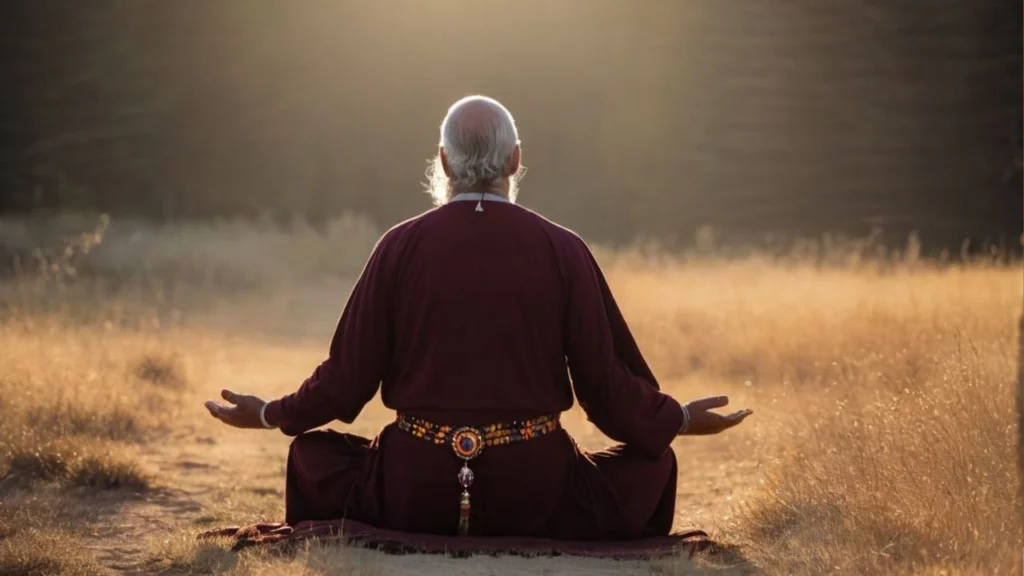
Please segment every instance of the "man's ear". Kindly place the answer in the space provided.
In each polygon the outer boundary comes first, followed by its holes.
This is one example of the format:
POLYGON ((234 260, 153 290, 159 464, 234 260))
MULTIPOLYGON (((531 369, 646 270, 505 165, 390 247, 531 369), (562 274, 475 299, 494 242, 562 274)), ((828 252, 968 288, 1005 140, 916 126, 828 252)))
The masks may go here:
POLYGON ((439 155, 442 167, 446 177, 451 178, 451 169, 450 169, 445 151, 443 147, 439 147, 439 155))
POLYGON ((521 148, 519 144, 517 144, 512 152, 505 177, 510 177, 514 175, 519 171, 521 164, 521 148))

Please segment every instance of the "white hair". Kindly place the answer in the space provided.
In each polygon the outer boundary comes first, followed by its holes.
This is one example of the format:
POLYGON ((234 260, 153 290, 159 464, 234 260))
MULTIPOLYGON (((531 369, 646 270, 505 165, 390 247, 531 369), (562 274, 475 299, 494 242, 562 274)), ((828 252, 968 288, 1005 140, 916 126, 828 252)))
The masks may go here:
MULTIPOLYGON (((434 204, 439 206, 447 203, 454 191, 471 191, 488 188, 505 178, 516 147, 520 144, 514 118, 506 108, 494 99, 479 95, 462 98, 450 107, 440 126, 439 148, 443 148, 451 177, 445 174, 439 152, 431 161, 427 170, 427 191, 433 198, 434 204), (471 123, 466 121, 467 109, 485 109, 483 120, 476 116, 471 123)), ((509 178, 509 199, 515 201, 519 181, 526 170, 521 165, 519 170, 509 178)))

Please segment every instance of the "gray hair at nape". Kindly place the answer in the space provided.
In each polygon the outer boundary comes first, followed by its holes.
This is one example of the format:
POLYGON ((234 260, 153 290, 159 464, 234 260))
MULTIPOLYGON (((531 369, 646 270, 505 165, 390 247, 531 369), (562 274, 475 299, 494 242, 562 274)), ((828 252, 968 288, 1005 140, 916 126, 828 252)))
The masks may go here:
MULTIPOLYGON (((469 191, 476 186, 486 186, 497 183, 503 178, 516 146, 520 144, 518 133, 513 116, 500 102, 485 96, 475 95, 460 99, 449 108, 440 126, 440 136, 439 147, 444 149, 451 174, 450 178, 445 174, 439 153, 435 155, 428 165, 426 186, 435 206, 444 205, 449 201, 454 190, 469 191), (467 109, 481 106, 488 110, 484 122, 476 119, 472 126, 467 126, 463 117, 467 109)), ((514 202, 518 191, 518 184, 525 172, 525 167, 521 167, 509 180, 509 199, 514 202)))

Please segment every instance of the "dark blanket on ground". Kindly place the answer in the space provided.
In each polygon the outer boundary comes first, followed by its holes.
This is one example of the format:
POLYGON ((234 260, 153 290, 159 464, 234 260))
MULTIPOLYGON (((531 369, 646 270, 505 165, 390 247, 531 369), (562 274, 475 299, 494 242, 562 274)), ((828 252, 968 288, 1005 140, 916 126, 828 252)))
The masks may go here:
POLYGON ((359 522, 339 519, 330 521, 307 521, 291 526, 284 524, 268 523, 210 531, 199 535, 200 539, 227 538, 234 540, 234 550, 257 545, 285 545, 311 539, 337 539, 390 553, 424 553, 445 554, 461 557, 475 554, 496 555, 504 554, 525 555, 561 555, 624 559, 654 558, 676 554, 691 556, 699 552, 712 552, 715 546, 706 533, 698 530, 679 532, 670 535, 623 541, 566 541, 524 538, 469 537, 441 536, 400 532, 377 528, 359 522))

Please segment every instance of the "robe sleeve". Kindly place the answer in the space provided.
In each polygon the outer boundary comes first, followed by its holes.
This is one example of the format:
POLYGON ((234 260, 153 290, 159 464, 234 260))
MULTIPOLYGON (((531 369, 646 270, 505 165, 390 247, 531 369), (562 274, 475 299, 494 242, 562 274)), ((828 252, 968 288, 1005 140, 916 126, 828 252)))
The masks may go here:
POLYGON ((634 447, 653 458, 667 451, 684 423, 681 405, 676 400, 660 391, 657 381, 644 359, 613 297, 610 289, 594 257, 582 240, 575 238, 573 254, 569 257, 568 274, 569 301, 567 306, 566 347, 567 361, 576 397, 590 420, 610 439, 634 447))
POLYGON ((393 347, 391 307, 394 283, 392 250, 388 248, 387 234, 377 244, 353 288, 339 320, 330 345, 328 356, 302 384, 296 392, 270 402, 265 409, 265 419, 287 435, 293 436, 324 425, 336 419, 351 424, 363 408, 375 395, 385 374, 393 347))

